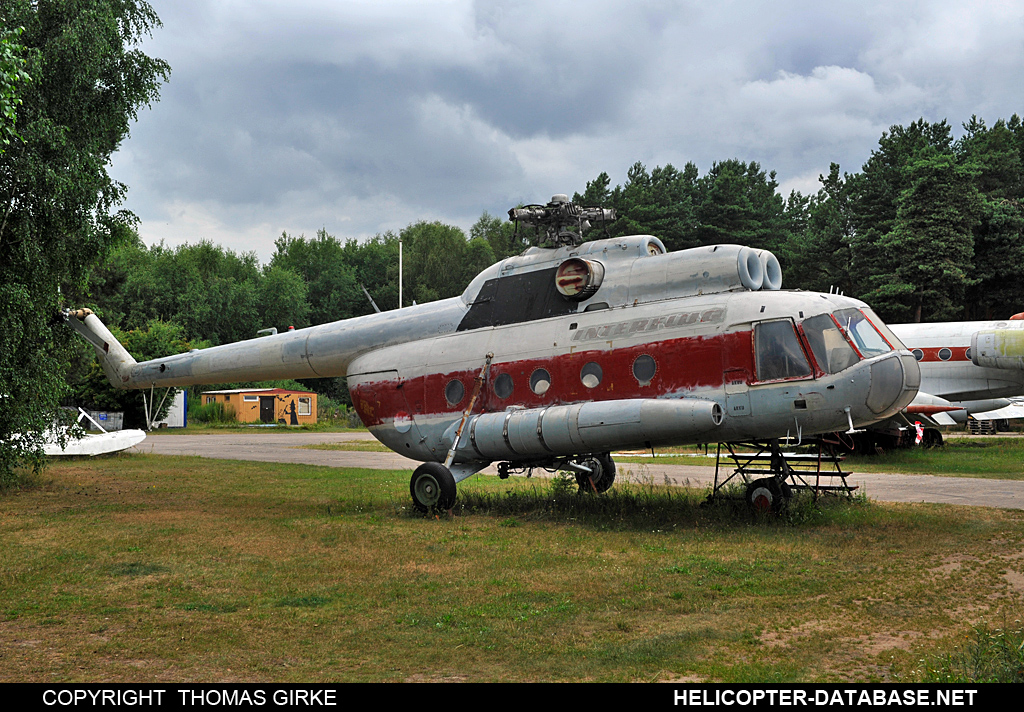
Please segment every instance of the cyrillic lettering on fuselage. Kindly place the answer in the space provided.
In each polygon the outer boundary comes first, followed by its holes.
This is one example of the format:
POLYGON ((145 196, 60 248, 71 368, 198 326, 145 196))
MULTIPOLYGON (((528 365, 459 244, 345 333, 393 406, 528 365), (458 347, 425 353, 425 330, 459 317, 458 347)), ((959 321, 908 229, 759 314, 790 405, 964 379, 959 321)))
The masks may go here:
POLYGON ((713 307, 696 311, 679 313, 663 317, 644 318, 579 329, 571 341, 580 342, 595 340, 605 340, 628 337, 637 334, 644 334, 696 325, 722 322, 725 317, 725 307, 713 307))

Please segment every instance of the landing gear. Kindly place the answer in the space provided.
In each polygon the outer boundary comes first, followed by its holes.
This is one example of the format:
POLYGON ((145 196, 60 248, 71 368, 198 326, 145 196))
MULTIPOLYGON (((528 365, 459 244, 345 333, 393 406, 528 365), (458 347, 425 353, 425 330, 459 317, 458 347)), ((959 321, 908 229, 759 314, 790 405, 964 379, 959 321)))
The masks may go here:
POLYGON ((609 454, 590 456, 578 462, 579 464, 589 469, 590 473, 582 472, 576 472, 576 480, 580 490, 590 493, 602 493, 611 488, 615 478, 615 464, 609 454))
POLYGON ((746 501, 755 514, 761 515, 776 514, 783 510, 792 496, 792 491, 789 485, 784 482, 780 483, 775 477, 756 479, 747 486, 746 495, 746 501))
POLYGON ((456 485, 455 480, 450 470, 441 463, 435 462, 427 462, 417 467, 413 474, 410 483, 410 491, 415 508, 423 513, 433 509, 448 510, 454 505, 456 498, 456 485))
POLYGON ((943 444, 943 439, 942 434, 938 429, 932 428, 925 428, 924 431, 922 441, 922 447, 929 448, 941 447, 943 444))

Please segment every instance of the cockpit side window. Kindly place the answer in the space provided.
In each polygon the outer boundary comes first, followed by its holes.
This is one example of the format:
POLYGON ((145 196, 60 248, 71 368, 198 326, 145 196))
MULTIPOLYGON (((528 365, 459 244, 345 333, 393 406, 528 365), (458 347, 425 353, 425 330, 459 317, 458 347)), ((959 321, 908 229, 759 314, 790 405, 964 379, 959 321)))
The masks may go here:
POLYGON ((844 337, 830 315, 825 314, 805 319, 802 323, 803 332, 812 351, 815 360, 822 371, 831 374, 837 373, 857 363, 860 358, 844 337))
POLYGON ((870 358, 892 351, 892 347, 859 309, 852 308, 837 311, 834 315, 837 322, 864 358, 870 358))
POLYGON ((793 323, 790 319, 757 323, 754 329, 756 377, 760 381, 768 381, 807 378, 812 376, 812 370, 802 349, 793 323))

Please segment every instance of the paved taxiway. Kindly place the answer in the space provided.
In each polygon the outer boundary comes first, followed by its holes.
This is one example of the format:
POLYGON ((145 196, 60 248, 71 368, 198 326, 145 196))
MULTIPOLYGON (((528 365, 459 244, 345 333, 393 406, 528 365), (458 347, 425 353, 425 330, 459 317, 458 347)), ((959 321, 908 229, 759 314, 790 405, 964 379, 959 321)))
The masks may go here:
MULTIPOLYGON (((253 432, 254 433, 152 434, 132 451, 168 455, 192 455, 211 458, 306 464, 345 468, 402 469, 411 471, 419 464, 396 453, 306 449, 303 445, 374 439, 369 433, 253 432)), ((1024 509, 1024 481, 1018 481, 921 475, 869 474, 855 473, 848 478, 848 483, 858 485, 870 499, 898 502, 926 502, 1019 509, 1024 509)), ((691 466, 665 465, 652 460, 649 464, 619 463, 617 479, 628 477, 640 481, 702 487, 711 483, 714 477, 714 466, 698 465, 691 466)), ((497 475, 492 467, 483 472, 497 475)))

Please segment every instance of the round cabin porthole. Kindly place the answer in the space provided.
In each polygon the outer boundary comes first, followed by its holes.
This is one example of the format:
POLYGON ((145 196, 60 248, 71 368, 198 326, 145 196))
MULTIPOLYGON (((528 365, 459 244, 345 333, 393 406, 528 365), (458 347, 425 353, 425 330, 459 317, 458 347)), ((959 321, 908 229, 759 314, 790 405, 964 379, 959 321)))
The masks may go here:
POLYGON ((943 361, 947 361, 951 359, 952 353, 949 348, 943 348, 939 350, 938 355, 939 359, 943 361))
POLYGON ((922 349, 913 349, 912 353, 914 357, 917 361, 921 361, 924 356, 922 349))
POLYGON ((603 372, 599 364, 595 362, 589 362, 581 368, 580 378, 584 386, 588 388, 594 388, 601 384, 603 372))
POLYGON ((548 371, 542 368, 536 370, 531 374, 530 381, 530 387, 533 392, 538 395, 543 395, 550 388, 551 382, 551 377, 548 371))
POLYGON ((507 373, 502 373, 495 379, 493 388, 496 396, 501 399, 507 399, 513 394, 513 384, 512 377, 507 373))
POLYGON ((634 377, 636 378, 640 385, 647 385, 652 381, 657 369, 656 361, 650 355, 642 354, 635 359, 633 363, 632 369, 634 377))
POLYGON ((971 353, 971 348, 967 348, 965 352, 965 356, 966 360, 972 360, 971 353))
POLYGON ((450 406, 454 406, 460 403, 463 399, 465 395, 465 388, 463 383, 459 380, 456 379, 449 382, 445 389, 445 396, 446 400, 450 406))

